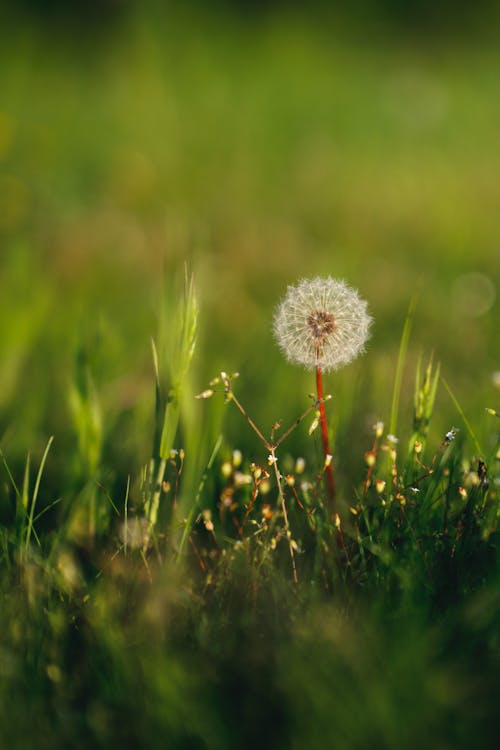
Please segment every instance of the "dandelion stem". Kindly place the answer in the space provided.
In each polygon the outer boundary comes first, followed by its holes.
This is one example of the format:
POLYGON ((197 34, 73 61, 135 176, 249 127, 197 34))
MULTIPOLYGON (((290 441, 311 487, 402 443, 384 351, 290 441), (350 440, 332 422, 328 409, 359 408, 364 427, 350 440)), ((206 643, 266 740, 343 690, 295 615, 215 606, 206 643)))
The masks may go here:
POLYGON ((325 469, 327 489, 330 503, 333 509, 335 497, 335 486, 333 468, 331 461, 331 451, 329 443, 327 422, 326 417, 326 413, 323 394, 323 384, 322 371, 320 367, 316 367, 316 381, 318 401, 318 406, 320 414, 320 419, 322 440, 325 459, 325 469))

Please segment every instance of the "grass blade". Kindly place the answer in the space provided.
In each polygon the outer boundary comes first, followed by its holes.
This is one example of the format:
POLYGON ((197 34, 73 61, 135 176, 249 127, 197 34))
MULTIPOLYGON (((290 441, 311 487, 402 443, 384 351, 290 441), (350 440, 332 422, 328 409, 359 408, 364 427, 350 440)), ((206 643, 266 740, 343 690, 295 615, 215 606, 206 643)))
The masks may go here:
POLYGON ((28 551, 31 535, 33 531, 34 513, 38 495, 41 479, 49 451, 54 438, 52 435, 48 441, 43 455, 40 464, 36 479, 31 502, 30 511, 28 519, 28 524, 26 533, 25 548, 25 552, 28 551))
POLYGON ((477 452, 480 455, 485 455, 468 419, 467 418, 460 404, 455 396, 446 380, 441 376, 441 380, 447 391, 451 399, 461 418, 477 452))
POLYGON ((414 314, 416 306, 416 296, 411 300, 405 321, 401 338, 395 376, 394 382, 389 429, 390 434, 395 435, 397 430, 397 421, 398 417, 400 396, 402 384, 403 372, 414 314))

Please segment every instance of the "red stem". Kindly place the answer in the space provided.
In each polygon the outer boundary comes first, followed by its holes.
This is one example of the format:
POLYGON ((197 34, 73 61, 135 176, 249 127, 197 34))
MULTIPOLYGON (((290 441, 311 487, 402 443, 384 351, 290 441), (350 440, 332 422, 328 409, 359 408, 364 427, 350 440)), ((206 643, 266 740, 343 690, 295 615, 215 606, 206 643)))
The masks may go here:
MULTIPOLYGON (((321 431, 325 461, 328 454, 332 456, 329 443, 325 406, 323 399, 323 388, 322 371, 320 367, 316 367, 316 382, 320 416, 321 431)), ((335 498, 335 484, 334 479, 333 468, 331 460, 325 468, 326 481, 329 499, 333 511, 333 506, 335 498)))

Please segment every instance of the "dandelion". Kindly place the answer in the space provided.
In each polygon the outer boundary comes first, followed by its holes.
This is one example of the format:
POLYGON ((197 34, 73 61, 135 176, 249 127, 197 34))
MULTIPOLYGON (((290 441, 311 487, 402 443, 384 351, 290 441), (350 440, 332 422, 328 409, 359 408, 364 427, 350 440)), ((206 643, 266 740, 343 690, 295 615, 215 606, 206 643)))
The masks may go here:
POLYGON ((310 429, 310 435, 320 422, 328 491, 332 504, 335 496, 335 488, 324 401, 322 373, 335 370, 347 364, 363 351, 369 333, 371 318, 367 311, 367 303, 359 297, 358 292, 339 279, 317 277, 313 279, 303 279, 295 286, 289 286, 283 300, 277 308, 274 318, 274 334, 279 346, 289 361, 315 370, 318 402, 318 411, 310 429))
POLYGON ((303 279, 295 286, 289 286, 285 297, 277 309, 274 320, 274 331, 277 342, 289 361, 302 365, 309 369, 321 368, 325 372, 335 370, 351 361, 362 352, 369 333, 371 318, 366 311, 367 303, 360 298, 357 291, 349 286, 343 281, 330 278, 303 279))

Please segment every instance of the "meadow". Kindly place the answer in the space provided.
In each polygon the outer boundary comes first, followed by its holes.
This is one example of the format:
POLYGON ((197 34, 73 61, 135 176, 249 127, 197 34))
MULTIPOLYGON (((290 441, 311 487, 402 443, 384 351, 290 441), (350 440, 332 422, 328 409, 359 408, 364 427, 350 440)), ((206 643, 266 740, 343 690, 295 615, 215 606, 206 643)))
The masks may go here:
POLYGON ((0 37, 0 718, 0 747, 18 748, 255 748, 493 748, 499 683, 499 515, 498 206, 500 201, 499 56, 492 19, 451 28, 444 22, 426 28, 336 14, 320 3, 310 15, 289 4, 271 4, 253 13, 216 3, 209 14, 202 5, 106 4, 106 19, 44 14, 28 1, 15 11, 1 10, 0 37), (317 277, 342 279, 358 290, 373 320, 364 354, 324 379, 335 493, 329 493, 313 372, 285 361, 273 335, 273 316, 289 285, 317 277))

